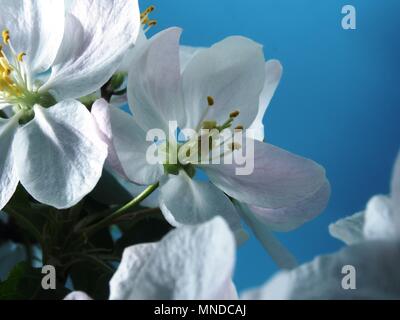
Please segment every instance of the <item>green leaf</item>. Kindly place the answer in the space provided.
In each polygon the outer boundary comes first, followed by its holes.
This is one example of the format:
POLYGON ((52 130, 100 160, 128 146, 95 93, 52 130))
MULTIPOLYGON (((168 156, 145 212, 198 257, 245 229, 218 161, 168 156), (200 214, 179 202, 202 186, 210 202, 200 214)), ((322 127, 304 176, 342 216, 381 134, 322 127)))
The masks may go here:
POLYGON ((22 262, 17 264, 4 282, 0 283, 0 300, 62 300, 70 291, 57 281, 56 285, 57 290, 43 290, 41 283, 44 276, 41 272, 41 269, 32 268, 27 262, 22 262))

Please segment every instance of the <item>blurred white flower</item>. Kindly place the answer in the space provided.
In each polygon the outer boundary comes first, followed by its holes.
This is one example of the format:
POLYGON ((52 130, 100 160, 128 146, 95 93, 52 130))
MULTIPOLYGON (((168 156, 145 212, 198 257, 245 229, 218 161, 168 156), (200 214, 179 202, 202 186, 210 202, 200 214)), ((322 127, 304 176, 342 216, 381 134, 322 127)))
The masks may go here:
MULTIPOLYGON (((187 226, 171 231, 160 243, 144 244, 136 245, 125 250, 120 266, 110 282, 110 300, 140 300, 144 299, 169 300, 237 299, 237 294, 231 279, 235 260, 235 241, 229 228, 222 218, 218 217, 207 223, 196 226, 187 226)), ((74 292, 65 299, 70 300, 86 300, 90 299, 86 294, 74 292)))
MULTIPOLYGON (((179 129, 189 128, 197 131, 207 123, 234 128, 251 128, 256 131, 251 138, 264 139, 262 118, 280 80, 282 68, 279 62, 274 60, 265 62, 262 46, 244 37, 230 37, 207 49, 196 49, 179 46, 181 29, 171 28, 156 35, 141 46, 132 61, 128 83, 128 98, 133 117, 115 108, 109 108, 104 101, 96 104, 92 111, 109 147, 109 162, 126 178, 138 184, 145 185, 161 181, 160 204, 166 219, 175 226, 204 222, 216 215, 223 215, 234 230, 240 227, 240 220, 236 210, 228 196, 249 205, 261 222, 292 228, 313 217, 324 209, 329 197, 330 190, 324 169, 313 161, 305 159, 258 140, 253 140, 255 148, 255 167, 252 175, 236 175, 237 164, 199 164, 190 168, 204 170, 211 182, 196 181, 179 163, 174 174, 160 164, 150 165, 145 156, 153 142, 146 142, 146 132, 157 127, 168 134, 169 121, 177 121, 179 129)), ((177 141, 168 141, 169 146, 174 145, 177 141)))
POLYGON ((63 0, 3 0, 0 15, 0 30, 4 30, 2 34, 4 44, 0 53, 0 109, 12 107, 14 115, 7 119, 0 119, 0 209, 6 205, 20 182, 34 198, 43 203, 59 208, 65 208, 74 205, 93 189, 100 177, 107 152, 106 147, 95 133, 93 120, 88 111, 82 104, 69 98, 78 98, 95 91, 105 83, 119 67, 120 61, 127 49, 134 44, 140 27, 140 14, 136 0, 102 0, 72 1, 66 14, 63 0))
POLYGON ((400 299, 400 278, 398 270, 400 263, 400 153, 395 164, 391 188, 391 194, 387 196, 376 196, 369 201, 366 211, 339 221, 330 227, 331 234, 350 245, 337 253, 316 258, 315 260, 289 272, 281 272, 261 288, 247 292, 242 296, 246 299, 400 299), (342 286, 343 277, 342 270, 343 266, 351 266, 355 268, 356 274, 356 290, 344 290, 342 286))

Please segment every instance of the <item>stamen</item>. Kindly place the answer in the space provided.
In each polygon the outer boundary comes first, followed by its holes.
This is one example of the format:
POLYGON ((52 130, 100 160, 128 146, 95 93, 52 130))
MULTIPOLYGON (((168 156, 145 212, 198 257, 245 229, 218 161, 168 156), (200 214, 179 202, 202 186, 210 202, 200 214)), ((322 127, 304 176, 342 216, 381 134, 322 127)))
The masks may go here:
POLYGON ((245 128, 241 125, 239 125, 234 129, 237 131, 243 131, 244 129, 245 128))
POLYGON ((153 19, 154 20, 149 20, 147 23, 148 27, 153 27, 157 25, 157 20, 153 19))
POLYGON ((210 106, 210 107, 214 105, 215 103, 214 98, 212 96, 208 96, 207 98, 208 106, 210 106))
POLYGON ((144 33, 146 33, 153 27, 157 25, 157 20, 151 19, 150 20, 149 15, 155 10, 155 6, 154 5, 150 5, 145 11, 141 13, 140 17, 141 21, 141 23, 143 26, 147 26, 147 28, 144 28, 144 33))
POLYGON ((229 146, 229 147, 232 151, 239 150, 242 148, 242 145, 238 143, 231 143, 229 146))
POLYGON ((239 111, 235 111, 231 113, 230 114, 230 118, 234 119, 237 118, 240 114, 240 112, 239 111))
POLYGON ((152 12, 155 10, 155 6, 153 5, 149 6, 144 12, 142 12, 140 17, 141 17, 142 20, 145 16, 147 16, 152 12))
POLYGON ((202 129, 209 130, 216 129, 217 127, 217 122, 215 121, 204 121, 202 125, 202 129))
POLYGON ((8 45, 10 40, 10 37, 9 30, 6 29, 2 31, 2 36, 4 44, 8 45))
POLYGON ((22 52, 17 55, 17 59, 19 62, 23 62, 23 57, 27 55, 26 54, 25 52, 22 52))
POLYGON ((8 46, 10 57, 3 51, 3 47, 0 43, 0 100, 4 103, 8 103, 13 104, 20 99, 24 92, 25 91, 30 89, 25 76, 26 71, 25 66, 22 62, 24 57, 27 54, 24 52, 16 53, 11 42, 9 30, 5 29, 1 33, 3 44, 8 46))

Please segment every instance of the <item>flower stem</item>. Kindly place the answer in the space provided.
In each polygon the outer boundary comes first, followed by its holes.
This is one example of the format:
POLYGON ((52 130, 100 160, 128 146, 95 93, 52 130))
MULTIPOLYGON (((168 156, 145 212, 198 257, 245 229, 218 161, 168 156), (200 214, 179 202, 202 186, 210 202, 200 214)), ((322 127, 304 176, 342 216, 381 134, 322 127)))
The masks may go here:
POLYGON ((129 211, 133 207, 140 204, 143 201, 155 191, 159 187, 159 183, 151 185, 145 189, 142 193, 113 213, 107 217, 96 224, 85 229, 83 232, 86 237, 90 237, 90 236, 106 227, 111 225, 129 211))

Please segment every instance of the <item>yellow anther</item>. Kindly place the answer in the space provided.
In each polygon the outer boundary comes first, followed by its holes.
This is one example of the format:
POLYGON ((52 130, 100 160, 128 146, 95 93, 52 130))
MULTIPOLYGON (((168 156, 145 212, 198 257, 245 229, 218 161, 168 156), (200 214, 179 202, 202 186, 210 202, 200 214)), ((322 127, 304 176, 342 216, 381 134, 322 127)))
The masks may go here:
POLYGON ((150 27, 156 26, 157 24, 157 20, 153 20, 155 19, 147 21, 147 25, 150 27))
POLYGON ((6 58, 4 57, 0 57, 0 68, 4 69, 2 70, 11 69, 11 67, 8 62, 6 58))
POLYGON ((234 129, 237 131, 243 131, 244 129, 245 128, 241 125, 238 126, 234 129))
POLYGON ((241 144, 237 143, 231 143, 229 146, 229 147, 232 151, 239 150, 242 148, 241 144))
POLYGON ((23 62, 23 57, 27 55, 26 54, 25 52, 22 52, 17 55, 17 59, 19 62, 23 62))
POLYGON ((148 15, 155 10, 155 6, 153 5, 152 5, 148 7, 145 11, 141 13, 141 17, 142 19, 148 15))
POLYGON ((210 107, 214 105, 215 103, 214 98, 210 96, 208 96, 207 99, 208 104, 210 107))
POLYGON ((141 19, 141 23, 144 25, 145 25, 149 22, 149 18, 150 17, 146 16, 145 17, 141 19))
POLYGON ((230 118, 234 119, 237 118, 240 114, 240 112, 239 111, 235 111, 231 113, 230 114, 230 118))
POLYGON ((6 78, 10 76, 8 75, 10 75, 12 70, 9 68, 5 69, 4 68, 3 74, 3 78, 6 78))
POLYGON ((2 32, 2 36, 4 44, 8 45, 10 40, 10 37, 9 30, 5 29, 7 30, 3 30, 2 32))
POLYGON ((217 127, 217 122, 215 121, 211 121, 208 120, 204 121, 202 125, 202 129, 209 130, 216 129, 217 127))

